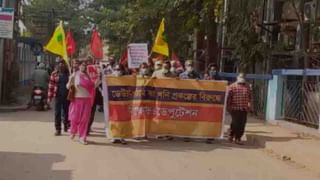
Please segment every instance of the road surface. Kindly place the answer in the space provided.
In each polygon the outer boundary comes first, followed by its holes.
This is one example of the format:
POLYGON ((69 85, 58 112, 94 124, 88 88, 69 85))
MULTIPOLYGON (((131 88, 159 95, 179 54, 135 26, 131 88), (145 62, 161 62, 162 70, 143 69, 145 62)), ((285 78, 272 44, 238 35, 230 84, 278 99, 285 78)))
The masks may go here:
POLYGON ((96 132, 88 139, 91 145, 85 146, 70 140, 66 134, 60 137, 53 136, 54 132, 53 112, 46 112, 24 111, 26 112, 6 113, 0 114, 0 180, 123 180, 240 180, 311 180, 320 179, 319 175, 314 174, 297 167, 291 166, 284 162, 269 156, 259 147, 251 146, 237 146, 224 141, 217 141, 211 145, 200 142, 164 141, 156 140, 149 142, 132 142, 127 145, 113 145, 104 136, 103 130, 104 126, 102 113, 98 113, 94 128, 96 132))

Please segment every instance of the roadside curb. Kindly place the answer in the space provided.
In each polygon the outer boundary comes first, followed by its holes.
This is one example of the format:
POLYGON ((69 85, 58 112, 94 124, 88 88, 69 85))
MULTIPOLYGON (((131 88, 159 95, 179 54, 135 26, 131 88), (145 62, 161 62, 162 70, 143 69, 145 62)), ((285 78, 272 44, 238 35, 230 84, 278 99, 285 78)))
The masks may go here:
POLYGON ((265 124, 267 125, 276 126, 289 130, 296 131, 301 136, 308 137, 312 137, 316 139, 320 139, 320 130, 318 129, 313 128, 291 122, 283 120, 272 120, 274 121, 269 121, 265 124))
POLYGON ((21 105, 19 106, 0 106, 0 113, 9 112, 11 112, 24 111, 28 109, 28 106, 26 105, 21 105))

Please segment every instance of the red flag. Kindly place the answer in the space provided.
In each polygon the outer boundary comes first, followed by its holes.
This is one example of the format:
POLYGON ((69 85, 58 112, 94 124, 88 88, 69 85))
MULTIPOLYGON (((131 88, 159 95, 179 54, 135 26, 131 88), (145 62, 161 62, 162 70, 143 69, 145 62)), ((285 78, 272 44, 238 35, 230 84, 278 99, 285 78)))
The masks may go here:
POLYGON ((73 38, 71 31, 68 31, 66 38, 67 52, 69 56, 72 56, 76 51, 76 44, 73 38))
POLYGON ((178 69, 181 68, 183 68, 182 64, 179 58, 175 53, 176 52, 172 52, 171 59, 171 60, 175 61, 178 69))
POLYGON ((119 63, 120 61, 120 64, 124 65, 122 66, 127 66, 128 64, 128 49, 126 48, 123 53, 121 57, 119 63))
POLYGON ((99 31, 98 33, 94 27, 92 34, 91 41, 91 50, 92 54, 95 59, 103 59, 103 43, 100 37, 99 31))

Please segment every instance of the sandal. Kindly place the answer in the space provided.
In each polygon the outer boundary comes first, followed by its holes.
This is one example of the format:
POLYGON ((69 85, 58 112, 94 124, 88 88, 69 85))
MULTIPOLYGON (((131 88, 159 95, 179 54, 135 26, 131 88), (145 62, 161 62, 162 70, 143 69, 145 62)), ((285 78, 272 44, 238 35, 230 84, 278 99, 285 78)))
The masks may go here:
POLYGON ((88 145, 88 142, 82 139, 79 140, 80 144, 87 145, 88 145))

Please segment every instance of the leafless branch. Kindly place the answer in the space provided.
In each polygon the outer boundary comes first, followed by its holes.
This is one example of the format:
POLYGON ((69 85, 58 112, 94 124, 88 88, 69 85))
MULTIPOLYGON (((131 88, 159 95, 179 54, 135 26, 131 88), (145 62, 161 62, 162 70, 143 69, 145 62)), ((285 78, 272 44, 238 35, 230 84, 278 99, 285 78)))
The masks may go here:
POLYGON ((300 13, 301 13, 298 9, 296 5, 295 0, 292 0, 290 1, 294 9, 296 15, 301 26, 303 24, 303 20, 300 13))

